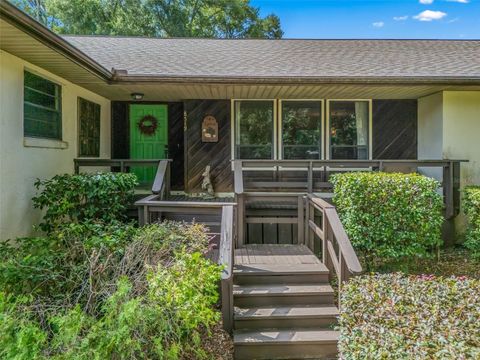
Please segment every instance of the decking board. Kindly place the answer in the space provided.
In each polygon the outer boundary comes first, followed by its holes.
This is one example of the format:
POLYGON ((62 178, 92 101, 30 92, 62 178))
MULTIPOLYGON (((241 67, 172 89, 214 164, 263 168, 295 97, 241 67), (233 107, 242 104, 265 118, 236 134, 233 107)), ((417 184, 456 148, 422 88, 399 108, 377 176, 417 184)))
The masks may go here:
POLYGON ((275 265, 290 265, 288 266, 306 264, 321 264, 321 262, 305 245, 268 244, 250 244, 243 247, 235 249, 235 265, 242 265, 264 264, 275 265))

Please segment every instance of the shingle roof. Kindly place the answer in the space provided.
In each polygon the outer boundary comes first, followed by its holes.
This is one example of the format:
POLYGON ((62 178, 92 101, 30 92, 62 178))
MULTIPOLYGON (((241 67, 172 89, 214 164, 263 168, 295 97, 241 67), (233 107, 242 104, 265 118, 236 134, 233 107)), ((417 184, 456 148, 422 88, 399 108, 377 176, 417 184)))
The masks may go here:
POLYGON ((184 39, 176 38, 172 39, 129 37, 85 36, 64 36, 66 40, 108 69, 113 68, 128 71, 129 76, 233 78, 261 78, 265 79, 288 78, 402 78, 480 79, 480 40, 459 41, 455 40, 252 40, 184 39))

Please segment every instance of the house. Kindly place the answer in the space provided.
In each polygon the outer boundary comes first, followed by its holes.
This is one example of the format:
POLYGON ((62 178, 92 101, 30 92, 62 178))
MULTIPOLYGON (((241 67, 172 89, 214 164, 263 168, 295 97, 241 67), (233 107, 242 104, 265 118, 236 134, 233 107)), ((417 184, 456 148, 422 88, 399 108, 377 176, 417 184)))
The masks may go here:
MULTIPOLYGON (((406 40, 255 40, 157 39, 133 37, 87 36, 58 36, 7 2, 1 0, 1 213, 0 238, 28 235, 41 214, 31 207, 34 179, 74 171, 73 158, 129 159, 142 158, 171 158, 171 190, 197 193, 201 191, 202 174, 207 165, 211 165, 211 179, 217 194, 233 193, 232 159, 456 159, 469 160, 461 168, 461 183, 480 183, 480 41, 406 40), (202 138, 202 125, 207 115, 214 124, 215 138, 202 138), (152 124, 147 118, 141 131, 139 121, 146 115, 155 115, 155 136, 142 136, 142 131, 152 131, 152 124)), ((150 180, 154 174, 152 170, 141 175, 150 180)), ((441 177, 439 170, 429 169, 430 173, 441 177)))
POLYGON ((333 271, 344 280, 362 270, 333 207, 314 193, 328 191, 328 173, 335 171, 362 169, 377 170, 420 171, 442 181, 448 224, 458 223, 459 187, 480 181, 480 41, 428 40, 256 40, 168 39, 110 36, 58 36, 7 2, 0 0, 0 239, 29 235, 42 214, 31 207, 35 180, 92 167, 135 172, 143 185, 154 185, 137 203, 141 222, 189 211, 207 218, 221 214, 219 260, 226 266, 222 281, 223 323, 228 330, 235 328, 236 357, 248 359, 252 352, 266 356, 311 351, 314 355, 335 353, 337 333, 323 329, 337 314, 330 285, 316 286, 316 281, 326 282, 333 271), (234 313, 233 306, 267 306, 274 297, 283 304, 322 303, 323 307, 297 308, 295 314, 271 313, 234 313), (318 326, 311 331, 262 333, 255 330, 259 325, 283 328, 285 322, 293 326, 318 326), (248 253, 244 244, 267 242, 300 244, 288 253, 281 247, 251 247, 248 253), (214 199, 194 197, 209 187, 202 187, 209 166, 214 199), (268 284, 279 280, 293 282, 287 290, 268 284), (312 254, 321 247, 322 262, 312 254), (290 192, 262 192, 286 187, 290 192), (321 226, 317 224, 317 213, 321 213, 321 226), (286 257, 291 260, 287 268, 283 262, 286 257))

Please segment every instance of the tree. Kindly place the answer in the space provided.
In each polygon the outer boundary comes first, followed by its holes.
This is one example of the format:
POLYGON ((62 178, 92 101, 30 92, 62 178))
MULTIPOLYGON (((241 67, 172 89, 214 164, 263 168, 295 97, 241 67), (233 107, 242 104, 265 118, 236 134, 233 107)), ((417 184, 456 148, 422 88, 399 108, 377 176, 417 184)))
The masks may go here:
POLYGON ((22 10, 30 15, 43 24, 48 26, 48 17, 45 6, 45 0, 13 0, 12 3, 22 10))
POLYGON ((16 4, 21 8, 38 19, 49 26, 55 31, 64 34, 74 34, 89 35, 93 34, 108 35, 128 35, 174 37, 238 38, 281 38, 283 34, 278 16, 272 14, 265 17, 261 17, 259 9, 250 5, 250 0, 16 0, 16 4), (44 15, 37 17, 37 13, 44 15))

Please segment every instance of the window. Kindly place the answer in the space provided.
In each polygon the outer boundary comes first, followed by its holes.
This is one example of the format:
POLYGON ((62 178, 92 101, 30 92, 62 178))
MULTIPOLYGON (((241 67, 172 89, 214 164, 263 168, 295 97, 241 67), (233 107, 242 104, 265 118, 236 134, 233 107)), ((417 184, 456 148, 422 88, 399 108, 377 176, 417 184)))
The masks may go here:
POLYGON ((24 70, 24 136, 57 139, 61 140, 62 136, 61 96, 61 86, 53 82, 24 70))
POLYGON ((235 158, 240 159, 273 159, 275 155, 274 144, 274 136, 275 132, 274 125, 274 101, 267 101, 243 100, 234 102, 234 117, 235 131, 234 136, 235 140, 234 145, 234 150, 235 158))
POLYGON ((79 156, 99 157, 100 149, 100 105, 82 98, 78 98, 78 108, 79 130, 79 156))
POLYGON ((318 101, 281 101, 281 115, 282 133, 281 137, 282 143, 282 159, 322 159, 322 102, 318 101))
POLYGON ((329 153, 330 159, 369 159, 369 131, 370 101, 340 101, 334 100, 329 102, 329 153))
POLYGON ((331 159, 366 160, 370 158, 371 146, 371 100, 327 100, 326 111, 324 107, 324 100, 232 100, 232 157, 236 159, 273 159, 302 160, 331 159))

